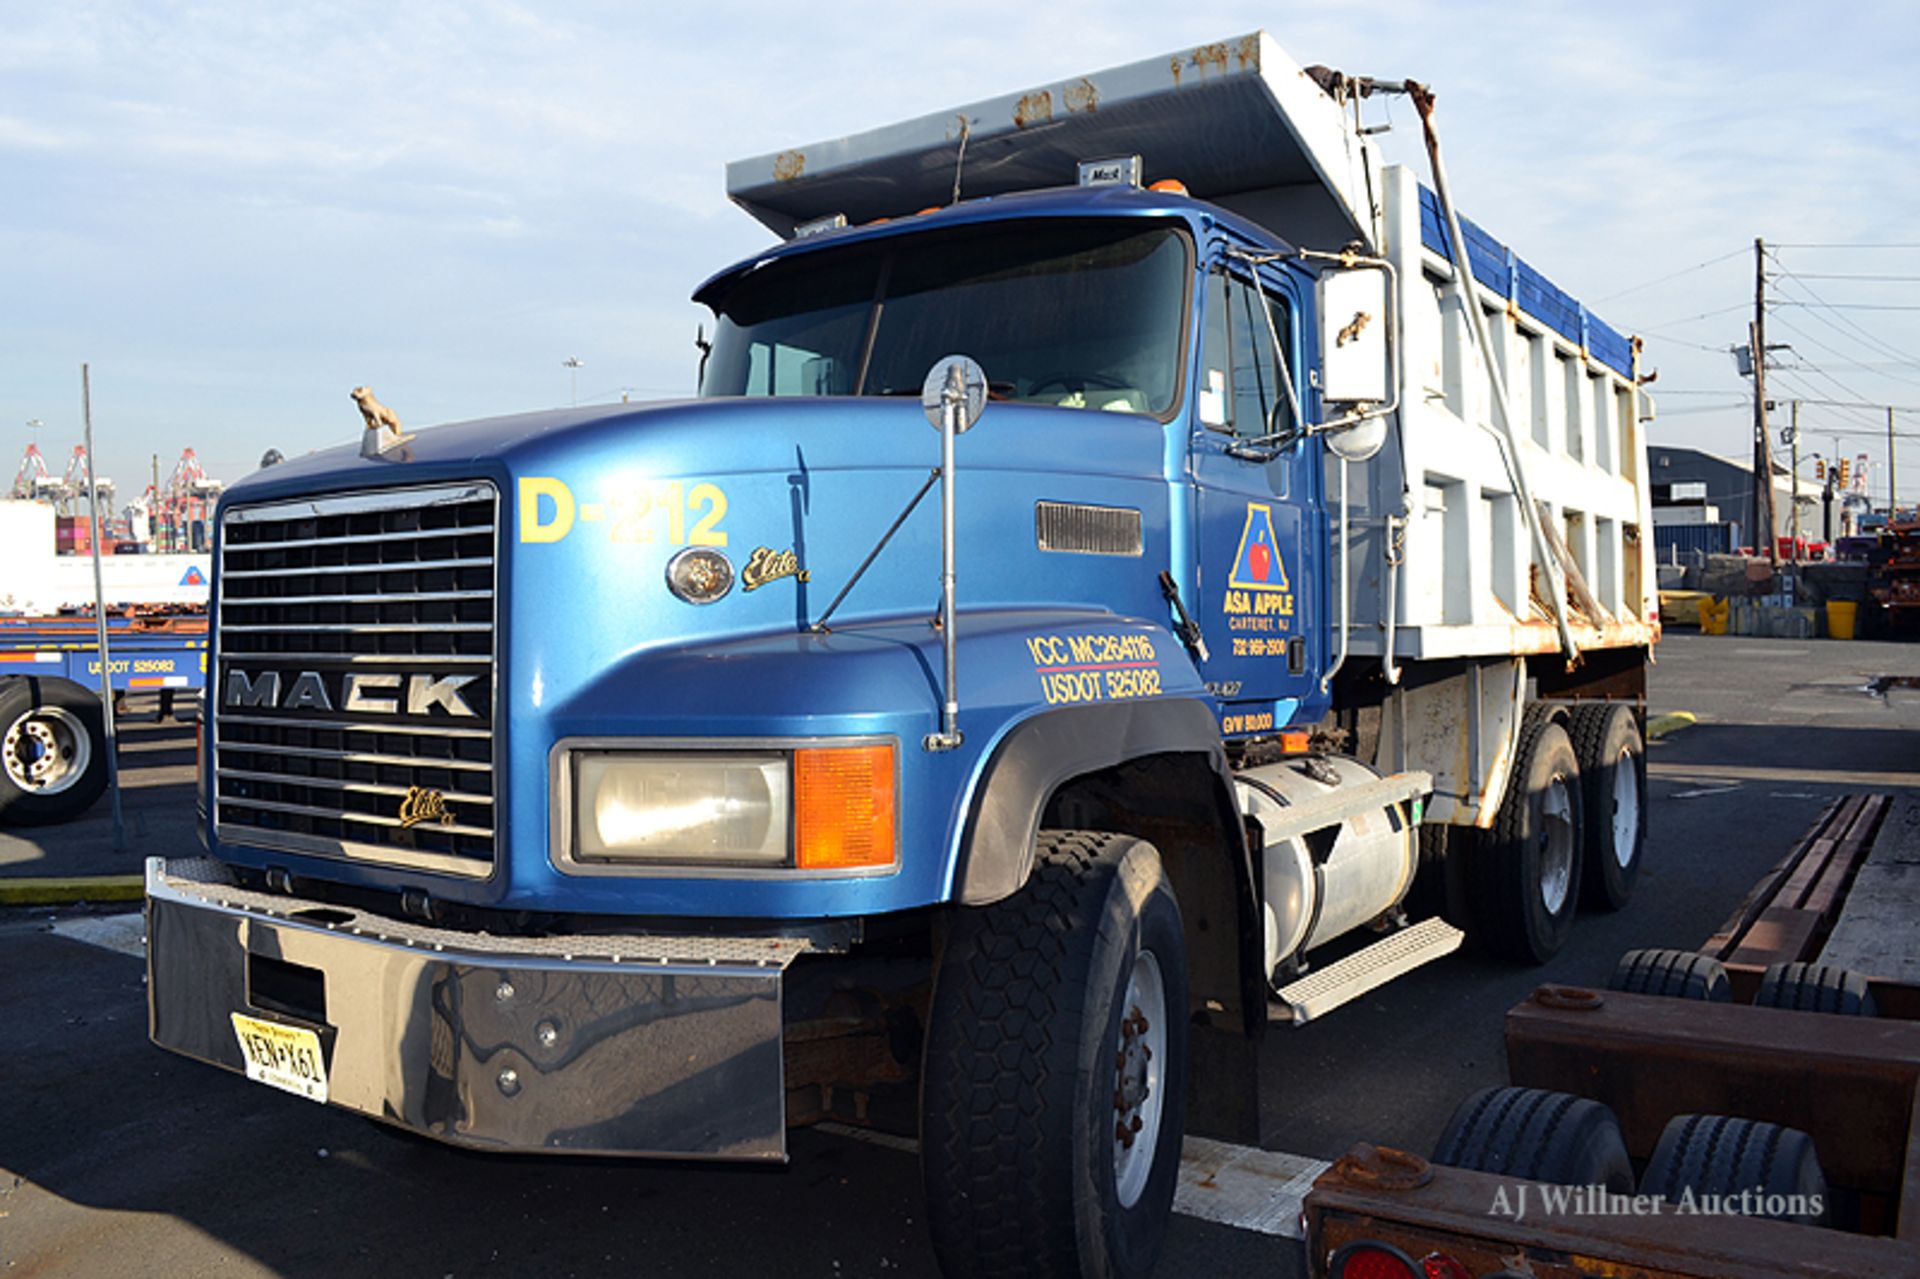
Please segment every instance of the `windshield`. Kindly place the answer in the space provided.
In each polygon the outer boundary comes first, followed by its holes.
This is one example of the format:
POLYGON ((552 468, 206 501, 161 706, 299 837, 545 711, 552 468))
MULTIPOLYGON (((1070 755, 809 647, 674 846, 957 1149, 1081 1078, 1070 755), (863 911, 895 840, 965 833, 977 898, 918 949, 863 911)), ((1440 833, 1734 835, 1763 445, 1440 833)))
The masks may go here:
POLYGON ((746 275, 715 305, 720 319, 701 391, 706 396, 918 395, 929 367, 948 354, 966 354, 981 362, 996 398, 1167 416, 1175 406, 1191 259, 1187 238, 1172 226, 1113 220, 1083 221, 994 222, 945 234, 914 236, 778 261, 746 275))

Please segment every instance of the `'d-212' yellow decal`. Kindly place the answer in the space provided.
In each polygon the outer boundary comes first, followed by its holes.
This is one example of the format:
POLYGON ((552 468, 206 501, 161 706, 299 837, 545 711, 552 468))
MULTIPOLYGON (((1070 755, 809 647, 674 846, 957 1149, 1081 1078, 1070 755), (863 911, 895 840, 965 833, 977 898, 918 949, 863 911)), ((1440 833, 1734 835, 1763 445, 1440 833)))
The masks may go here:
POLYGON ((528 476, 519 479, 517 513, 521 543, 554 543, 566 538, 579 525, 607 524, 609 542, 726 547, 729 535, 720 527, 728 508, 728 498, 720 487, 707 481, 688 486, 676 480, 616 493, 604 502, 578 502, 567 483, 554 477, 528 476))

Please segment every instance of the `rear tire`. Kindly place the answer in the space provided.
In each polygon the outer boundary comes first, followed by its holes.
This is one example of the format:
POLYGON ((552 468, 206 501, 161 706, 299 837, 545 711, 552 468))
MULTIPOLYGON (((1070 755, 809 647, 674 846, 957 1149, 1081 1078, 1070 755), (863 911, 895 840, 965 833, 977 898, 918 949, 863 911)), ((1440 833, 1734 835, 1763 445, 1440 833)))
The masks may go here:
POLYGON ((1754 1000, 1754 1006, 1832 1014, 1871 1017, 1877 1016, 1877 1008, 1865 976, 1850 970, 1826 965, 1782 962, 1766 968, 1754 1000))
POLYGON ((1474 854, 1473 873, 1477 928, 1491 953, 1532 966, 1545 963, 1561 950, 1571 933, 1581 881, 1583 798, 1578 761, 1564 729, 1545 715, 1530 714, 1524 723, 1509 784, 1492 828, 1484 833, 1474 854))
POLYGON ((921 1147, 930 1233, 944 1273, 950 1276, 1148 1276, 1164 1242, 1184 1132, 1187 1041, 1187 969, 1180 911, 1153 845, 1126 835, 1044 830, 1029 883, 1003 902, 956 913, 938 964, 922 1074, 921 1147))
POLYGON ((1459 1168, 1569 1186, 1604 1185, 1611 1193, 1630 1194, 1634 1185, 1631 1165, 1617 1117, 1605 1104, 1570 1094, 1510 1086, 1482 1089, 1461 1101, 1435 1149, 1432 1162, 1459 1168))
POLYGON ((1723 1204, 1720 1209, 1806 1225, 1820 1224, 1825 1218, 1829 1191, 1810 1136, 1803 1131, 1727 1116, 1679 1115, 1668 1121, 1640 1183, 1640 1192, 1683 1205, 1689 1196, 1700 1210, 1713 1211, 1702 1197, 1721 1196, 1740 1201, 1744 1191, 1750 1198, 1735 1204, 1723 1204), (1795 1205, 1805 1211, 1786 1211, 1795 1205))
POLYGON ((98 698, 63 680, 19 677, 0 681, 0 824, 21 826, 48 824, 68 820, 89 808, 107 787, 107 762, 103 719, 98 698))
POLYGON ((1583 781, 1585 819, 1583 900, 1590 906, 1616 911, 1627 905, 1639 872, 1646 838, 1646 762, 1644 746, 1634 709, 1625 703, 1580 703, 1572 706, 1569 733, 1583 781))
POLYGON ((1726 1003, 1732 1002, 1729 978, 1723 963, 1708 956, 1676 949, 1640 949, 1623 954, 1608 982, 1609 989, 1628 993, 1726 1003))

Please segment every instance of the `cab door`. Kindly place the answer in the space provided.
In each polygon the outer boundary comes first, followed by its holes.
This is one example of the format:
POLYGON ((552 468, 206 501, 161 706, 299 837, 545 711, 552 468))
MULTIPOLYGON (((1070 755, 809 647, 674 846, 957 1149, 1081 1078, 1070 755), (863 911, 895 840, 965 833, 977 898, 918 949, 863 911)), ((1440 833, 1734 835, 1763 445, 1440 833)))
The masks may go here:
POLYGON ((1319 552, 1326 536, 1318 498, 1317 443, 1300 436, 1285 445, 1265 440, 1275 429, 1295 426, 1308 406, 1301 336, 1302 288, 1283 272, 1268 273, 1223 256, 1206 277, 1191 466, 1196 485, 1197 617, 1208 643, 1202 674, 1220 707, 1223 733, 1232 736, 1276 730, 1297 719, 1306 703, 1320 701, 1316 681, 1325 646, 1319 552))

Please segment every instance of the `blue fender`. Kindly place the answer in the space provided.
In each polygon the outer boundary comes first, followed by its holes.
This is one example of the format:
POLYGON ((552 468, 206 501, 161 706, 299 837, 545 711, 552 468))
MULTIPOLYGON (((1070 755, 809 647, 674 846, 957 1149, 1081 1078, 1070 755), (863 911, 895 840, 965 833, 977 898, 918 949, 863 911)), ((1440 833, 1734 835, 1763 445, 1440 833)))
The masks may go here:
POLYGON ((962 611, 957 622, 961 747, 930 753, 922 740, 938 727, 943 663, 939 634, 926 616, 871 621, 822 633, 778 633, 635 651, 562 703, 541 708, 546 741, 632 739, 637 748, 656 740, 735 739, 799 745, 834 738, 891 738, 897 749, 901 857, 891 874, 823 879, 777 874, 745 879, 662 873, 572 881, 573 909, 789 918, 874 914, 960 900, 985 902, 1017 889, 1031 863, 1033 833, 1053 789, 1071 777, 1149 754, 1190 751, 1223 764, 1217 723, 1192 660, 1182 644, 1160 623, 1088 609, 962 611))

